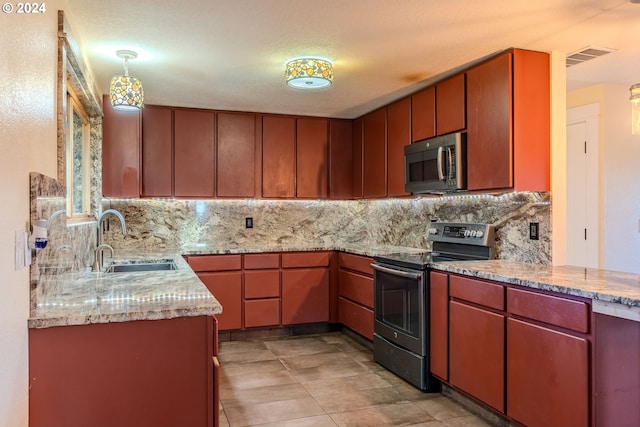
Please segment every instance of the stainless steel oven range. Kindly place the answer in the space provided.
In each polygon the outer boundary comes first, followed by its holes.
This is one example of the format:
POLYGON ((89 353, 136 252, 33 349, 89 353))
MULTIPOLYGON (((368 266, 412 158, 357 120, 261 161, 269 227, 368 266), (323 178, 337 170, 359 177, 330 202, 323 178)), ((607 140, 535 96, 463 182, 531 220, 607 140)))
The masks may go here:
POLYGON ((495 230, 493 226, 488 224, 435 222, 430 224, 428 237, 432 242, 432 253, 419 255, 401 254, 390 254, 374 257, 374 331, 373 352, 375 361, 423 391, 439 391, 440 383, 429 373, 429 291, 428 266, 431 261, 447 261, 485 259, 492 259, 494 255, 495 230))

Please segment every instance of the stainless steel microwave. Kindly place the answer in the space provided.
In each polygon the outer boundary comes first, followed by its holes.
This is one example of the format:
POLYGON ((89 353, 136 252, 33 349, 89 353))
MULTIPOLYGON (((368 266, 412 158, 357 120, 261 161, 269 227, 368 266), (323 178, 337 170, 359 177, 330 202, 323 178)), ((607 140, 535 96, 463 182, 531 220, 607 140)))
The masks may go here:
POLYGON ((411 144, 404 147, 405 168, 405 191, 409 193, 443 193, 464 190, 466 189, 466 133, 454 133, 428 139, 411 144))

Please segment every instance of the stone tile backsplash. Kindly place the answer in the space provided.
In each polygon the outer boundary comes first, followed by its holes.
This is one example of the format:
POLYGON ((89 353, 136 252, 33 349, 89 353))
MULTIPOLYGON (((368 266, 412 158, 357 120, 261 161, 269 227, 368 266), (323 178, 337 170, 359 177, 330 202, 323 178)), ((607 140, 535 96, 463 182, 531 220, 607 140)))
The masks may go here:
POLYGON ((354 244, 387 245, 429 248, 431 244, 427 240, 427 230, 431 220, 491 223, 496 225, 497 233, 496 241, 497 257, 501 259, 546 264, 550 264, 550 195, 546 193, 510 193, 502 195, 460 195, 398 199, 343 201, 309 200, 187 200, 165 199, 103 199, 103 209, 112 208, 119 210, 126 219, 128 235, 123 239, 116 219, 109 219, 113 223, 105 233, 105 241, 116 248, 178 248, 203 243, 226 244, 232 247, 316 243, 343 245, 354 244), (528 240, 529 222, 539 222, 540 240, 528 240), (253 217, 253 229, 245 228, 245 217, 253 217))

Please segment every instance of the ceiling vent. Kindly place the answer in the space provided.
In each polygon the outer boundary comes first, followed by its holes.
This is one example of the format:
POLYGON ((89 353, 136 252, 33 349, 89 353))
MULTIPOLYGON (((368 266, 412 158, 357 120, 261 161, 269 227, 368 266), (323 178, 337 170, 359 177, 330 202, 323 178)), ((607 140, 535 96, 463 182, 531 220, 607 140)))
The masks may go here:
POLYGON ((615 49, 604 48, 591 46, 578 51, 567 55, 566 62, 566 68, 577 65, 589 60, 597 58, 615 51, 617 50, 615 49))

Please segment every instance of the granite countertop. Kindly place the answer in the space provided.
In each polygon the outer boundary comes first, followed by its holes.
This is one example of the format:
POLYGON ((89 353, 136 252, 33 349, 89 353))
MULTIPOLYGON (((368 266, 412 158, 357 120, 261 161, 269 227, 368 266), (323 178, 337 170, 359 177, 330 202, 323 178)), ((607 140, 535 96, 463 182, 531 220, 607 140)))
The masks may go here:
MULTIPOLYGON (((45 276, 32 292, 31 301, 31 315, 28 321, 28 327, 35 328, 144 320, 154 320, 193 316, 218 314, 222 312, 222 306, 208 290, 180 255, 171 253, 153 254, 139 253, 135 255, 120 254, 113 261, 117 262, 139 260, 158 261, 172 259, 176 262, 177 270, 122 273, 97 273, 87 270, 45 276)), ((105 255, 105 265, 109 264, 109 258, 105 255)))
POLYGON ((32 291, 31 302, 31 315, 28 321, 29 328, 35 328, 142 320, 155 320, 179 317, 220 314, 223 308, 188 265, 181 255, 230 254, 300 251, 337 250, 368 256, 397 252, 424 253, 426 249, 371 245, 358 245, 339 247, 318 243, 303 245, 261 245, 253 247, 234 247, 227 245, 198 245, 171 250, 129 250, 117 249, 115 258, 111 259, 105 253, 105 264, 149 261, 174 260, 178 270, 120 273, 95 273, 87 270, 57 274, 44 275, 32 291))
MULTIPOLYGON (((336 250, 371 257, 396 253, 417 254, 428 253, 426 249, 381 245, 362 245, 338 246, 319 243, 301 245, 260 245, 252 247, 207 244, 160 251, 145 250, 141 251, 117 250, 113 261, 106 257, 106 263, 115 263, 171 259, 176 262, 177 270, 167 271, 124 273, 94 273, 88 270, 45 276, 32 292, 31 316, 28 322, 30 329, 70 325, 164 319, 179 317, 220 314, 223 308, 187 264, 182 255, 231 254, 301 251, 336 250)), ((430 262, 429 267, 443 271, 592 299, 595 311, 608 304, 631 309, 632 313, 620 313, 618 308, 600 312, 640 320, 640 275, 570 266, 549 266, 500 260, 481 261, 430 262)))
POLYGON ((594 311, 598 311, 597 306, 602 307, 602 304, 618 304, 636 310, 640 310, 640 275, 636 274, 572 266, 550 266, 500 260, 483 261, 435 262, 429 265, 435 269, 532 288, 550 291, 592 299, 594 304, 594 311))

